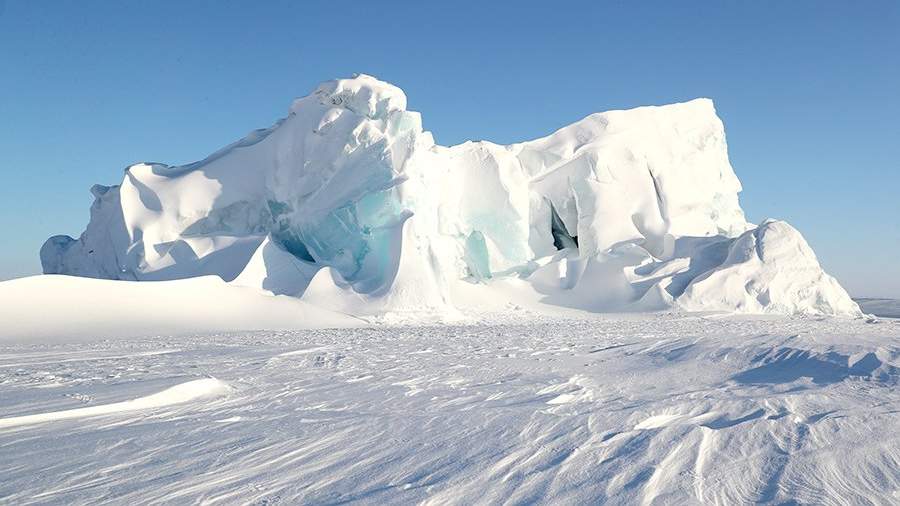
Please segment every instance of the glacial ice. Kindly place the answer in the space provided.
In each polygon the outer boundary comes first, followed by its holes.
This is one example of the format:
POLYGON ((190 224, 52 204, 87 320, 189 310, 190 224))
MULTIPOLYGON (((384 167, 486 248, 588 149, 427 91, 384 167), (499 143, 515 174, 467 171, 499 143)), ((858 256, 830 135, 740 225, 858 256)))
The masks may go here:
POLYGON ((312 94, 293 102, 287 117, 195 163, 177 167, 153 163, 132 164, 118 187, 94 186, 90 222, 79 239, 54 235, 40 249, 44 273, 128 280, 167 280, 214 274, 234 284, 297 297, 328 308, 355 313, 427 312, 451 316, 461 309, 499 310, 522 301, 596 311, 677 310, 860 315, 860 310, 838 283, 824 272, 801 234, 784 222, 768 221, 757 227, 747 223, 738 201, 741 186, 728 160, 724 129, 710 99, 594 114, 541 139, 505 146, 483 141, 448 147, 436 145, 416 112, 406 110, 406 96, 399 88, 366 75, 323 83, 312 94))

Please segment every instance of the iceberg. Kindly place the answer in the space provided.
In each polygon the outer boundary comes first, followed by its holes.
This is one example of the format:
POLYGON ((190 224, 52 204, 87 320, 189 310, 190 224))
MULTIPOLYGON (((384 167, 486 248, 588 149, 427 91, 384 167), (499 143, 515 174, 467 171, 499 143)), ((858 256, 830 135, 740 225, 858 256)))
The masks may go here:
POLYGON ((538 307, 560 306, 590 311, 634 311, 663 310, 860 315, 861 311, 839 284, 823 271, 800 233, 782 221, 748 224, 739 203, 740 183, 728 159, 724 127, 710 99, 593 114, 540 139, 505 146, 483 141, 447 147, 435 144, 417 112, 407 110, 403 90, 366 74, 325 82, 306 97, 295 100, 285 118, 222 149, 203 160, 182 166, 140 162, 127 168, 120 186, 94 186, 90 221, 81 237, 53 236, 40 250, 44 273, 136 281, 167 280, 213 275, 233 284, 296 297, 327 308, 358 314, 422 314, 458 315, 460 311, 498 311, 527 299, 538 307))

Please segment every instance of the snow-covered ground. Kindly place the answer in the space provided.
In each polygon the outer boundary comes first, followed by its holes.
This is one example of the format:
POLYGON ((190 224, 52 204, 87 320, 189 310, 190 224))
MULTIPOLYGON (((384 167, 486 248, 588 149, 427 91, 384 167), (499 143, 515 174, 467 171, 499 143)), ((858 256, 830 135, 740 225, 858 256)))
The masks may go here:
MULTIPOLYGON (((747 224, 737 198, 742 188, 728 160, 724 128, 709 99, 595 114, 542 138, 506 146, 483 142, 437 146, 400 89, 367 75, 322 83, 313 93, 294 102, 287 117, 193 164, 174 167, 155 163, 132 164, 120 185, 92 187, 91 219, 81 237, 53 236, 40 249, 44 275, 0 283, 0 504, 323 504, 365 503, 490 504, 746 504, 900 504, 900 320, 869 318, 822 266, 800 232, 781 220, 747 224)), ((866 300, 862 309, 887 317, 900 314, 890 303, 866 300)))
POLYGON ((365 323, 360 319, 316 307, 292 297, 266 295, 258 290, 228 284, 214 276, 168 281, 138 283, 66 276, 42 275, 0 282, 0 342, 58 342, 203 332, 269 329, 326 328, 357 326, 365 323))
POLYGON ((333 330, 264 331, 76 342, 2 344, 0 353, 0 504, 190 503, 227 504, 500 503, 737 504, 754 502, 814 504, 898 504, 900 495, 900 321, 798 317, 705 316, 684 314, 598 315, 578 319, 510 313, 488 323, 430 326, 386 326, 333 330))

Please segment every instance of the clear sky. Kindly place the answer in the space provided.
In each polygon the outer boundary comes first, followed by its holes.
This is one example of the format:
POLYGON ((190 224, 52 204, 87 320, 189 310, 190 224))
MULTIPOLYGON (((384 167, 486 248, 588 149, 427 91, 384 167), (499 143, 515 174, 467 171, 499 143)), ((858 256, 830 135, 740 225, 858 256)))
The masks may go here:
POLYGON ((92 183, 119 184, 124 166, 140 161, 188 163, 284 115, 293 97, 305 95, 320 81, 364 71, 402 87, 441 145, 479 139, 508 143, 541 136, 596 111, 711 97, 726 125, 732 163, 745 188, 740 200, 751 222, 769 217, 787 219, 803 232, 824 265, 856 296, 900 296, 900 1, 740 1, 440 2, 58 1, 0 0, 0 232, 0 280, 39 272, 38 250, 47 236, 64 233, 78 237, 87 222, 92 183))

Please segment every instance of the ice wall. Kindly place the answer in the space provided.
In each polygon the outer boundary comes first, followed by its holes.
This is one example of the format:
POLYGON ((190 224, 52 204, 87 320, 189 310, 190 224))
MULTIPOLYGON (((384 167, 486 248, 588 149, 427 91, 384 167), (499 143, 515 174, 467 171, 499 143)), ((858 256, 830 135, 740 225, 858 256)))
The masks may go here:
POLYGON ((595 114, 540 139, 508 146, 474 141, 451 147, 436 146, 417 112, 408 111, 402 90, 366 75, 323 83, 311 95, 294 101, 287 117, 193 164, 176 167, 147 163, 131 165, 119 187, 95 186, 89 226, 78 240, 63 236, 51 237, 40 251, 44 272, 127 280, 175 279, 213 273, 234 282, 356 313, 415 312, 450 313, 479 305, 481 298, 458 294, 488 294, 484 300, 503 299, 501 288, 513 281, 545 303, 597 311, 669 309, 858 314, 842 289, 801 249, 782 248, 776 260, 729 262, 723 255, 750 234, 763 234, 771 251, 802 240, 798 233, 775 234, 771 223, 758 230, 746 222, 737 200, 741 187, 728 160, 724 129, 710 100, 595 114), (742 279, 752 280, 753 305, 739 292, 742 279), (783 277, 802 272, 801 282, 783 277))

